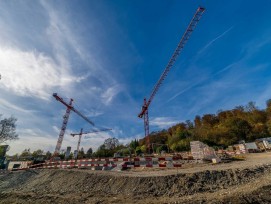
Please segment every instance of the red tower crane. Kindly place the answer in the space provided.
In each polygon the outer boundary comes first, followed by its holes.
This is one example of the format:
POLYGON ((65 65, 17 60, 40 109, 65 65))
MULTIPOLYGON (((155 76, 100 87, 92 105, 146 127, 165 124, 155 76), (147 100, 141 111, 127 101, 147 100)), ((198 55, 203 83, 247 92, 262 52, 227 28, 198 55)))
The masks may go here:
POLYGON ((178 56, 182 50, 184 46, 190 37, 196 26, 203 14, 205 10, 205 8, 199 7, 196 11, 190 23, 182 37, 178 45, 170 59, 166 67, 155 86, 152 91, 149 99, 144 98, 144 101, 141 112, 138 115, 139 119, 140 118, 144 117, 144 127, 146 140, 146 144, 149 151, 150 150, 149 131, 149 123, 148 110, 149 106, 160 87, 163 81, 174 64, 178 56))
POLYGON ((88 119, 87 117, 82 114, 72 106, 73 99, 70 99, 70 102, 68 103, 65 102, 62 98, 57 95, 57 93, 54 93, 53 96, 58 101, 65 105, 67 107, 65 115, 63 117, 63 121, 61 129, 56 146, 54 154, 58 154, 60 150, 64 136, 67 125, 71 110, 78 114, 81 117, 93 126, 95 126, 93 122, 88 119))
POLYGON ((82 127, 80 133, 71 133, 71 137, 72 135, 73 137, 77 135, 79 136, 77 147, 77 154, 79 151, 79 149, 81 141, 82 135, 85 134, 96 133, 98 132, 109 131, 113 129, 105 128, 94 130, 87 132, 83 132, 83 128, 82 127))

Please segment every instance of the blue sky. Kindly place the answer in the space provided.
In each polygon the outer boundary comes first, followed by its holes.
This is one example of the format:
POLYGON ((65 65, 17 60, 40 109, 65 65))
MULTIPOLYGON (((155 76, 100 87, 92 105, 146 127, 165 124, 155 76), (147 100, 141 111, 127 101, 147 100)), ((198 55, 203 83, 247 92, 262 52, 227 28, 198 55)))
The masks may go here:
MULTIPOLYGON (((270 60, 271 43, 270 10, 271 2, 266 0, 252 1, 180 1, 145 1, 141 0, 87 1, 42 1, 26 0, 22 1, 0 1, 0 73, 2 77, 0 84, 0 112, 6 117, 13 116, 18 118, 17 131, 21 140, 9 143, 11 147, 9 154, 21 152, 24 148, 54 150, 66 108, 52 97, 52 93, 56 92, 67 101, 73 97, 77 109, 92 120, 98 127, 110 127, 113 131, 90 135, 90 139, 82 139, 82 145, 86 150, 90 147, 96 149, 107 137, 117 137, 124 145, 132 139, 144 137, 143 121, 137 117, 144 97, 148 97, 165 67, 198 6, 206 7, 206 11, 178 59, 154 99, 149 109, 150 119, 150 131, 156 131, 205 113, 215 113, 220 109, 228 109, 254 101, 258 107, 264 108, 266 99, 270 99, 271 77, 270 60)), ((87 131, 93 127, 72 112, 61 149, 65 149, 69 145, 76 149, 77 138, 70 137, 70 132, 78 132, 82 128, 87 131)))

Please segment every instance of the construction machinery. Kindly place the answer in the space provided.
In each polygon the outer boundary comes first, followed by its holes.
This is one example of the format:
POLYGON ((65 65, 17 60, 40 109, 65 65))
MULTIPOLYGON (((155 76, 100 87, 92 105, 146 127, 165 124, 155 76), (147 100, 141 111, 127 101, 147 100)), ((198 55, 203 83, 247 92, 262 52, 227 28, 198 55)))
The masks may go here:
POLYGON ((60 154, 59 153, 62 143, 64 136, 68 121, 70 114, 71 111, 75 112, 78 115, 93 126, 95 126, 95 124, 85 116, 73 107, 73 99, 71 98, 69 103, 65 102, 62 98, 57 95, 57 93, 54 93, 53 96, 56 100, 60 102, 67 107, 65 115, 63 117, 63 121, 62 125, 58 139, 55 150, 54 155, 60 154))
POLYGON ((199 7, 196 11, 190 23, 182 37, 178 45, 170 59, 166 67, 152 91, 149 99, 144 98, 143 106, 142 107, 141 111, 138 115, 139 118, 144 118, 144 126, 146 142, 146 146, 150 154, 150 149, 149 128, 149 122, 148 109, 155 95, 159 89, 162 83, 166 77, 170 70, 174 64, 178 56, 184 47, 184 46, 190 37, 196 26, 203 14, 205 10, 205 8, 201 7, 199 7))
POLYGON ((100 132, 113 130, 108 128, 103 128, 90 131, 86 132, 83 132, 83 128, 82 127, 80 133, 71 133, 71 137, 72 135, 73 137, 77 135, 79 136, 77 147, 77 154, 79 151, 80 146, 82 135, 85 134, 97 133, 100 132))

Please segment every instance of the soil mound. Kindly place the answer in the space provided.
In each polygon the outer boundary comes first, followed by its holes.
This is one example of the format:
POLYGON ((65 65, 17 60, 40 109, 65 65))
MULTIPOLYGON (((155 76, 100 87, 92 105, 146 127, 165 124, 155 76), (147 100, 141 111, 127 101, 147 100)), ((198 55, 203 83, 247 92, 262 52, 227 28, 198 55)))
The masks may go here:
POLYGON ((123 175, 119 172, 106 172, 102 171, 96 172, 88 170, 50 170, 46 169, 40 170, 32 170, 21 172, 14 172, 0 176, 0 202, 3 203, 180 203, 200 203, 204 202, 211 203, 227 203, 231 202, 236 203, 255 203, 259 202, 264 203, 270 193, 271 182, 266 184, 266 186, 262 186, 259 178, 263 179, 267 182, 270 175, 271 165, 263 165, 252 168, 204 171, 192 173, 183 173, 161 176, 149 176, 123 175), (249 194, 246 194, 248 189, 241 189, 240 193, 235 195, 234 191, 253 182, 258 182, 258 187, 256 186, 249 194), (263 195, 260 198, 259 193, 263 195), (237 202, 233 202, 235 198, 237 202), (233 193, 226 193, 232 191, 233 193))

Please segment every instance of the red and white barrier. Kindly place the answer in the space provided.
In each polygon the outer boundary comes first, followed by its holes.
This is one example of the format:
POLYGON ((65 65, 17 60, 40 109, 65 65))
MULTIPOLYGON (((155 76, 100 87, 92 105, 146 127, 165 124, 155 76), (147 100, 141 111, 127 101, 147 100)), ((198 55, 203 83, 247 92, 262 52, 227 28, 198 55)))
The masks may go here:
POLYGON ((47 161, 44 163, 37 164, 33 165, 24 166, 23 168, 11 169, 14 170, 39 169, 60 169, 79 168, 77 169, 86 168, 93 168, 98 169, 95 167, 101 167, 104 169, 103 167, 107 167, 112 168, 119 166, 122 168, 127 168, 146 167, 150 168, 157 167, 165 167, 170 168, 177 167, 181 167, 182 165, 180 162, 180 160, 173 157, 161 157, 157 158, 149 157, 142 158, 136 157, 138 158, 115 158, 93 159, 83 159, 79 160, 59 161, 47 161))

